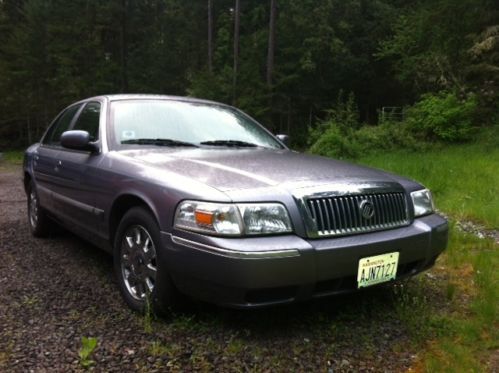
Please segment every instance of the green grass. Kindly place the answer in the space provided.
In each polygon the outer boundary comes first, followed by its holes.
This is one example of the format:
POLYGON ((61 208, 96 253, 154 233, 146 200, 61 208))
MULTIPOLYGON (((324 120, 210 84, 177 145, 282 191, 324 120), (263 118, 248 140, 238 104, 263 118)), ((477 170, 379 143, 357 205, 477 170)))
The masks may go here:
POLYGON ((3 154, 1 159, 0 160, 11 164, 18 165, 22 164, 24 152, 19 150, 20 151, 8 151, 1 154, 3 154))
POLYGON ((474 144, 448 146, 421 152, 412 153, 401 151, 373 155, 362 158, 357 162, 409 177, 420 182, 432 190, 437 208, 450 215, 454 220, 469 220, 483 225, 488 228, 499 228, 499 146, 481 142, 474 144))
POLYGON ((451 233, 451 239, 448 250, 442 260, 448 283, 453 284, 456 289, 456 293, 450 300, 448 309, 434 310, 428 314, 428 335, 431 339, 424 357, 424 366, 427 371, 449 372, 462 371, 484 371, 494 350, 499 348, 498 308, 499 290, 499 246, 491 240, 480 239, 472 235, 461 232, 454 229, 451 233))
POLYGON ((498 303, 499 295, 499 245, 491 240, 483 239, 456 229, 454 221, 470 220, 491 229, 499 229, 499 148, 495 132, 491 130, 476 143, 435 148, 424 152, 414 153, 397 151, 363 157, 359 162, 409 177, 420 182, 432 190, 438 209, 452 218, 449 247, 432 271, 440 279, 436 283, 443 282, 435 290, 440 293, 439 302, 445 302, 438 306, 426 297, 432 285, 426 277, 420 276, 407 286, 396 290, 395 310, 408 329, 414 343, 423 347, 423 353, 415 368, 422 371, 435 372, 450 372, 461 371, 478 372, 490 370, 491 357, 499 347, 498 303))

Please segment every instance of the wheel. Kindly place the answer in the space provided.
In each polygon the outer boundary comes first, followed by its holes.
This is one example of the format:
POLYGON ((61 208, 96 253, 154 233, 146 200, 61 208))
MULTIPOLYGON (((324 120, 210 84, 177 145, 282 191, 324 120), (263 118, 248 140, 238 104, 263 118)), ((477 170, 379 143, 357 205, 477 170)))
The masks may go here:
POLYGON ((174 286, 172 281, 165 268, 160 267, 158 257, 158 250, 160 250, 160 231, 154 218, 146 209, 139 207, 134 207, 125 214, 118 227, 114 242, 114 268, 121 294, 130 308, 141 313, 147 312, 149 306, 156 313, 164 314, 178 309, 182 303, 182 298, 174 286))
POLYGON ((38 237, 47 237, 50 232, 50 222, 45 212, 39 203, 39 199, 33 182, 31 182, 28 189, 28 219, 31 232, 33 236, 38 237))

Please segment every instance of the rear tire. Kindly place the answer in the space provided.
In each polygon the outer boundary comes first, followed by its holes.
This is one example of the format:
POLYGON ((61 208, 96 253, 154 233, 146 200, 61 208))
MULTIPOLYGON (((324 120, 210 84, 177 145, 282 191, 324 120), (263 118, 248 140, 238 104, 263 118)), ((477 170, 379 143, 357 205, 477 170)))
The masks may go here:
POLYGON ((156 221, 149 211, 141 207, 132 207, 123 217, 118 227, 114 242, 114 269, 121 293, 125 301, 130 308, 141 313, 147 312, 151 309, 160 314, 166 314, 176 310, 183 304, 182 297, 175 287, 166 269, 161 267, 158 258, 158 253, 161 248, 160 231, 156 221))
POLYGON ((50 221, 42 207, 40 206, 39 199, 36 189, 33 183, 34 182, 30 182, 27 193, 28 201, 27 200, 28 216, 28 221, 32 235, 35 237, 46 237, 51 233, 50 221))

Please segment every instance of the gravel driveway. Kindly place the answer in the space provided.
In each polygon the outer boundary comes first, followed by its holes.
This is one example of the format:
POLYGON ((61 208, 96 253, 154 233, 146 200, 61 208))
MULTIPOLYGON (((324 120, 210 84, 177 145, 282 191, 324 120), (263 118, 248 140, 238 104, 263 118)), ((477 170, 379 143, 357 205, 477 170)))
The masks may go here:
POLYGON ((0 371, 82 371, 78 356, 82 336, 98 338, 98 346, 91 357, 96 362, 91 369, 95 371, 309 371, 405 371, 418 359, 401 321, 395 317, 392 288, 382 287, 351 296, 258 311, 234 311, 197 303, 192 312, 172 319, 149 320, 128 310, 119 295, 112 272, 112 257, 61 229, 49 239, 34 239, 29 233, 26 216, 26 203, 19 170, 4 167, 0 172, 0 371))

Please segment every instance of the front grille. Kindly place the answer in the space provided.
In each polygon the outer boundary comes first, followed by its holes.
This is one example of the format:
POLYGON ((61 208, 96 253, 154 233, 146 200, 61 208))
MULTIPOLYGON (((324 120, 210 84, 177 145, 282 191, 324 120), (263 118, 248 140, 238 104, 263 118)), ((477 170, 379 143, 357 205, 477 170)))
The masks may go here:
POLYGON ((324 198, 313 198, 307 199, 307 207, 310 214, 317 227, 317 234, 320 236, 326 236, 345 235, 389 229, 407 225, 409 221, 405 194, 401 192, 391 192, 389 193, 380 193, 372 194, 339 196, 324 198), (366 218, 362 216, 361 207, 362 201, 369 201, 375 214, 370 218, 366 218))

